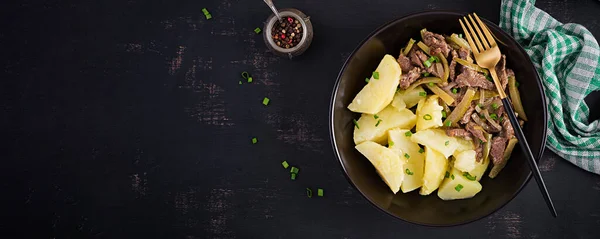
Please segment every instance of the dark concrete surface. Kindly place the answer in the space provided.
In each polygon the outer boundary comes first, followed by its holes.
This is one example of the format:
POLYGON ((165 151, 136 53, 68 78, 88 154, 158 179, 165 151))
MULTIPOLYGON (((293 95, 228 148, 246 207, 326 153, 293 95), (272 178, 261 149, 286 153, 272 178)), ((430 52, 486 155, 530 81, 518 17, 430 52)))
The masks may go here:
MULTIPOLYGON (((421 227, 393 219, 375 209, 347 182, 332 152, 327 124, 330 95, 337 74, 345 59, 359 42, 379 25, 408 13, 431 9, 473 11, 497 23, 500 1, 455 0, 447 1, 278 0, 279 8, 295 7, 310 15, 314 25, 315 37, 309 51, 293 62, 268 53, 261 37, 253 32, 269 15, 269 9, 259 0, 142 1, 138 0, 74 1, 24 1, 2 3, 0 10, 0 130, 0 186, 0 237, 6 238, 600 238, 600 177, 583 171, 547 150, 540 166, 559 215, 556 219, 551 217, 535 184, 531 183, 507 206, 489 217, 467 225, 449 228, 421 227), (283 159, 301 169, 297 180, 292 182, 280 163, 283 159), (309 198, 305 195, 305 187, 325 188, 325 198, 309 198), (254 75, 254 83, 238 85, 242 70, 254 75), (204 6, 212 13, 213 19, 206 21, 201 11, 204 6), (266 107, 261 104, 263 97, 269 97, 272 103, 266 107), (258 144, 251 144, 251 137, 258 137, 258 144)), ((582 23, 598 38, 600 34, 600 3, 595 0, 540 0, 537 5, 561 21, 582 23)), ((600 98, 597 94, 588 98, 594 117, 599 117, 600 98)))

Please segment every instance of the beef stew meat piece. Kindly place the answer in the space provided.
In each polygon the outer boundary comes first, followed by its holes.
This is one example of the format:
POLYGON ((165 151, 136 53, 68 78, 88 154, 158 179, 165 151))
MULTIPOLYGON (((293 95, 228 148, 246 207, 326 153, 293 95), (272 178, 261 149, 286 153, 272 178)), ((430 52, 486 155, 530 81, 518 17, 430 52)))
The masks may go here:
POLYGON ((505 139, 510 139, 514 137, 514 130, 511 123, 509 119, 503 119, 502 124, 502 128, 503 128, 500 134, 501 136, 507 138, 505 139))
POLYGON ((444 72, 443 66, 442 63, 433 63, 431 66, 426 69, 427 72, 434 75, 434 76, 442 78, 441 77, 443 76, 444 72))
POLYGON ((454 81, 455 77, 456 69, 456 61, 452 60, 457 57, 458 57, 458 53, 454 50, 452 50, 451 53, 451 62, 449 66, 449 81, 454 81))
POLYGON ((421 76, 421 68, 417 67, 414 67, 414 68, 406 73, 402 74, 401 78, 400 79, 400 88, 402 89, 406 89, 421 76))
MULTIPOLYGON (((460 48, 458 51, 458 55, 460 59, 467 60, 469 59, 470 52, 469 50, 464 48, 460 48)), ((459 72, 463 72, 465 69, 469 69, 465 66, 461 65, 459 67, 459 72)))
POLYGON ((474 111, 475 109, 474 104, 471 104, 471 105, 467 110, 463 116, 459 123, 464 124, 466 124, 470 122, 471 120, 471 115, 474 111))
POLYGON ((497 64, 495 68, 496 72, 501 84, 503 92, 505 90, 508 83, 508 77, 506 71, 506 56, 504 55, 503 54, 500 60, 497 64))
POLYGON ((469 122, 465 127, 466 130, 470 133, 477 139, 481 140, 483 142, 487 142, 487 140, 484 135, 482 130, 476 129, 476 124, 472 122, 469 122))
POLYGON ((440 53, 442 53, 444 57, 448 57, 451 48, 445 40, 444 36, 427 31, 424 31, 422 37, 423 35, 423 41, 426 45, 430 47, 430 54, 432 55, 436 55, 440 53))
POLYGON ((451 137, 461 137, 465 139, 466 140, 472 140, 471 133, 470 133, 464 129, 458 128, 451 128, 453 129, 448 129, 446 130, 446 134, 451 137))
POLYGON ((424 61, 422 59, 421 61, 420 55, 424 55, 423 52, 414 48, 409 52, 409 54, 410 62, 415 66, 422 68, 424 67, 422 62, 424 61))
POLYGON ((490 154, 492 161, 495 165, 499 163, 503 160, 503 156, 506 146, 507 142, 507 138, 501 137, 502 136, 497 136, 492 139, 492 143, 491 147, 490 154))
POLYGON ((419 50, 418 51, 417 49, 416 54, 418 58, 421 62, 422 63, 428 60, 429 58, 423 51, 419 50))
POLYGON ((401 54, 400 54, 398 58, 397 57, 397 62, 398 62, 402 70, 402 72, 406 72, 410 71, 413 67, 409 58, 401 54))
POLYGON ((466 86, 473 87, 477 87, 485 89, 492 90, 494 89, 494 83, 491 82, 487 80, 485 76, 473 70, 469 69, 465 69, 461 74, 457 76, 455 81, 457 82, 458 86, 462 87, 466 86))
POLYGON ((459 58, 464 59, 462 60, 467 60, 470 53, 470 51, 469 50, 464 48, 460 48, 458 52, 459 58))

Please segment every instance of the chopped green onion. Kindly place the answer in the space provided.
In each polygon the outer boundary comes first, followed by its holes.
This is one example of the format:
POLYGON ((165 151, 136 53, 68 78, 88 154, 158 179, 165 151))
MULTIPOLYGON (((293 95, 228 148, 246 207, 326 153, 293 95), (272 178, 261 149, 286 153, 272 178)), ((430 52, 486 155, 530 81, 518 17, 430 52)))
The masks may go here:
POLYGON ((360 128, 356 119, 353 119, 353 122, 356 128, 359 129, 360 129, 360 128))
POLYGON ((202 10, 201 10, 204 14, 205 15, 209 14, 208 10, 206 8, 202 8, 202 10))
POLYGON ((389 147, 390 147, 394 146, 394 142, 393 141, 389 141, 388 143, 389 147))
POLYGON ((248 77, 247 82, 249 83, 253 82, 253 78, 252 77, 248 77))
POLYGON ((479 107, 482 108, 484 106, 480 103, 476 105, 479 107))
POLYGON ((476 180, 476 176, 473 176, 468 173, 468 172, 465 172, 464 174, 463 172, 463 176, 467 178, 467 179, 471 181, 475 181, 476 180))
POLYGON ((495 110, 499 108, 499 105, 497 103, 493 103, 492 106, 493 109, 495 110))
POLYGON ((420 148, 419 151, 419 153, 422 153, 420 154, 424 153, 424 149, 420 148))
POLYGON ((254 29, 254 32, 257 34, 259 34, 261 31, 262 30, 258 27, 254 29))
POLYGON ((258 138, 253 137, 255 138, 251 138, 253 139, 251 140, 253 144, 256 144, 258 140, 256 139, 258 138))
POLYGON ((447 117, 447 113, 444 111, 442 111, 442 117, 445 118, 447 117))
POLYGON ((480 118, 483 119, 486 117, 482 114, 480 114, 480 118))
POLYGON ((407 153, 406 154, 405 152, 404 157, 408 159, 410 158, 410 155, 407 153))
POLYGON ((493 79, 490 75, 486 75, 486 79, 489 81, 493 81, 493 79))
POLYGON ((283 161, 282 164, 282 165, 286 170, 289 166, 290 165, 286 162, 288 161, 283 161))
POLYGON ((455 177, 452 173, 450 176, 453 181, 455 178, 455 177))
POLYGON ((427 94, 424 90, 423 92, 419 92, 419 96, 426 97, 427 95, 427 94))
POLYGON ((452 88, 452 93, 457 94, 458 91, 455 87, 453 90, 452 88))
POLYGON ((462 34, 458 34, 459 39, 460 38, 463 38, 462 34))
POLYGON ((405 134, 406 137, 410 137, 412 134, 412 132, 411 131, 407 131, 405 134))
POLYGON ((430 75, 430 73, 428 72, 424 72, 422 75, 426 77, 430 75))
POLYGON ((415 173, 411 172, 408 168, 406 168, 405 173, 408 175, 412 175, 415 173))
POLYGON ((447 121, 445 124, 446 127, 450 127, 452 123, 452 121, 447 121))
POLYGON ((423 65, 426 67, 430 67, 431 66, 431 62, 429 60, 425 60, 427 61, 423 62, 423 65))
POLYGON ((455 189, 458 193, 459 192, 463 189, 463 185, 459 184, 455 187, 455 189))
POLYGON ((377 80, 379 79, 379 72, 376 71, 372 73, 372 77, 377 80))
POLYGON ((490 113, 490 118, 494 119, 495 120, 499 119, 498 118, 496 114, 492 113, 491 115, 490 113))
POLYGON ((423 117, 423 119, 427 120, 431 120, 432 118, 433 117, 429 114, 425 114, 423 117))
POLYGON ((324 195, 324 190, 320 188, 317 189, 317 194, 319 197, 323 197, 324 195))
POLYGON ((519 87, 520 83, 515 81, 515 86, 518 87, 519 87))
POLYGON ((292 165, 290 172, 291 173, 298 174, 299 170, 299 169, 293 166, 292 165))
POLYGON ((445 146, 448 146, 449 145, 449 141, 445 141, 445 146))
POLYGON ((433 60, 437 63, 441 62, 440 61, 440 60, 437 56, 433 56, 429 59, 433 58, 433 60))
POLYGON ((433 82, 429 82, 428 85, 430 86, 434 86, 434 83, 433 82))
POLYGON ((269 98, 265 97, 264 98, 262 102, 263 106, 264 104, 265 106, 269 104, 270 100, 269 98))
POLYGON ((307 196, 310 198, 312 198, 312 190, 310 188, 306 188, 307 196))
POLYGON ((370 79, 368 78, 366 78, 365 81, 367 83, 369 83, 370 79))
POLYGON ((209 20, 213 17, 212 16, 211 14, 208 14, 204 16, 207 18, 205 19, 209 20))
POLYGON ((239 83, 240 86, 242 83, 242 81, 237 82, 239 83))
POLYGON ((382 121, 383 120, 379 119, 376 124, 375 126, 378 127, 378 126, 382 121))
POLYGON ((483 142, 480 138, 479 141, 481 145, 483 142))
POLYGON ((378 119, 379 117, 376 113, 374 116, 374 119, 378 119))
POLYGON ((242 78, 244 79, 248 79, 250 76, 248 72, 245 71, 241 73, 242 78))
POLYGON ((444 177, 445 178, 449 178, 450 176, 450 174, 447 170, 444 177))
POLYGON ((296 174, 292 173, 291 175, 291 179, 294 180, 296 179, 296 174))

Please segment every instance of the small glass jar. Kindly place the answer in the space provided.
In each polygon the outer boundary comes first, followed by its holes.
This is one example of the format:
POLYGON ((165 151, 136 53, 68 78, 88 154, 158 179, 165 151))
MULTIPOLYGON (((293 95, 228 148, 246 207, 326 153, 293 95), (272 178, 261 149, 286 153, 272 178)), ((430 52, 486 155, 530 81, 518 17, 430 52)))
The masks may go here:
POLYGON ((277 45, 273 39, 272 32, 274 24, 279 22, 276 16, 273 14, 269 17, 265 23, 264 27, 263 36, 264 41, 270 51, 277 55, 287 57, 291 59, 304 53, 310 45, 312 41, 313 35, 313 28, 309 17, 297 9, 288 8, 286 9, 281 9, 279 13, 283 20, 287 17, 291 17, 294 19, 299 21, 303 29, 301 38, 299 42, 296 46, 289 48, 285 48, 277 45))

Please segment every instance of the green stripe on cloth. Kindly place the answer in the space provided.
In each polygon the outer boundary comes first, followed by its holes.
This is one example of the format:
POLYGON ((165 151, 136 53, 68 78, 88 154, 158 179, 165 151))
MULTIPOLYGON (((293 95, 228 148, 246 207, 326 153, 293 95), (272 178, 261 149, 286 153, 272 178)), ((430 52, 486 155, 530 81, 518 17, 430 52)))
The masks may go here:
POLYGON ((558 155, 581 168, 600 175, 600 120, 589 122, 589 109, 583 99, 593 91, 600 90, 600 48, 595 38, 585 27, 573 23, 562 24, 545 12, 535 7, 535 0, 502 0, 500 16, 500 27, 513 36, 526 50, 542 78, 548 105, 548 133, 547 147, 558 155))

